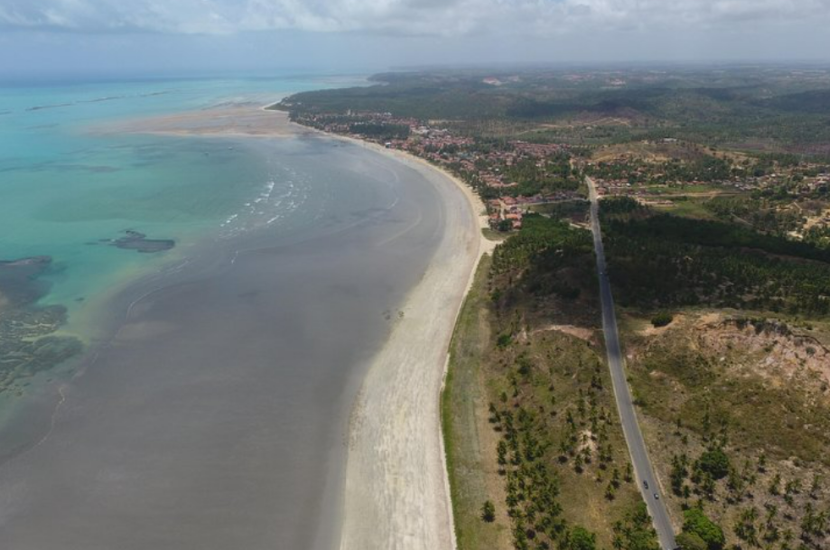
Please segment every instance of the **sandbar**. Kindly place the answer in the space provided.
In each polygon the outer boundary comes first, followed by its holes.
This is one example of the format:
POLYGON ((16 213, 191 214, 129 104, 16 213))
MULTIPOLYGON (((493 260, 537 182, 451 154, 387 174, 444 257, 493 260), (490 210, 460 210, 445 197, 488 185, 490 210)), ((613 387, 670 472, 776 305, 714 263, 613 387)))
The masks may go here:
POLYGON ((310 132, 306 128, 290 122, 286 112, 267 109, 261 106, 251 105, 242 105, 230 107, 219 107, 160 116, 124 120, 96 125, 91 132, 102 134, 114 133, 119 134, 129 133, 180 136, 252 137, 291 137, 310 132))

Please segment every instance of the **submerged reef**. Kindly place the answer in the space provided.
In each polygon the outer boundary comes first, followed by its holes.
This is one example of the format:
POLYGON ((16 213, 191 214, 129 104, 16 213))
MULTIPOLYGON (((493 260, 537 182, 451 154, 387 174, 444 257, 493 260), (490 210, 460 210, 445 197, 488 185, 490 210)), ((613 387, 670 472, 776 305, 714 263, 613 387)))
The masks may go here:
POLYGON ((53 335, 66 320, 66 308, 59 305, 40 306, 36 302, 48 292, 50 285, 37 279, 51 266, 51 257, 39 256, 10 261, 0 261, 0 392, 19 391, 26 383, 26 379, 41 371, 47 370, 82 352, 83 346, 78 338, 53 335))
POLYGON ((136 250, 141 253, 152 253, 164 251, 172 249, 175 245, 175 241, 170 239, 148 239, 145 234, 132 230, 125 230, 125 236, 118 239, 106 241, 115 246, 122 249, 136 250))

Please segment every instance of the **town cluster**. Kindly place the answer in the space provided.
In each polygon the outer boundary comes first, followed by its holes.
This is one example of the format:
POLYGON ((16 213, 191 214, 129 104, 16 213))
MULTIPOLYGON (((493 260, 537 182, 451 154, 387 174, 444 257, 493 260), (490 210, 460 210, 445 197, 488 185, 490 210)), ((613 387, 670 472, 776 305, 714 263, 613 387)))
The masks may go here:
MULTIPOLYGON (((649 162, 624 154, 602 161, 590 160, 574 155, 567 145, 530 143, 519 140, 485 140, 456 133, 441 121, 425 121, 410 117, 397 117, 389 113, 362 112, 341 114, 300 112, 295 114, 297 122, 329 132, 378 143, 388 148, 406 151, 448 170, 473 187, 485 201, 491 228, 503 231, 521 229, 524 215, 540 205, 585 199, 584 191, 575 182, 584 172, 593 178, 600 196, 627 195, 651 207, 673 207, 672 196, 675 192, 684 193, 691 187, 699 187, 696 191, 720 194, 738 194, 742 192, 786 188, 793 194, 805 198, 830 191, 830 168, 801 162, 794 166, 782 166, 767 162, 765 170, 758 172, 762 161, 737 160, 721 155, 697 155, 697 161, 679 161, 649 162), (570 187, 544 184, 552 159, 568 164, 572 170, 570 187)), ((669 138, 653 144, 668 147, 696 147, 669 138)), ((827 227, 827 215, 823 214, 810 221, 808 226, 827 227)))
POLYGON ((548 190, 522 195, 519 181, 508 176, 509 168, 521 162, 531 161, 537 169, 544 170, 547 158, 568 153, 567 145, 530 143, 519 140, 513 140, 497 145, 489 144, 485 148, 474 138, 454 134, 448 128, 413 118, 394 116, 390 113, 348 113, 344 116, 327 114, 302 114, 298 121, 327 132, 373 141, 391 149, 403 150, 442 167, 455 174, 477 190, 485 200, 491 227, 502 231, 521 229, 523 216, 531 207, 544 204, 585 198, 573 190, 548 190), (388 132, 377 131, 384 127, 388 132))
POLYGON ((653 188, 684 188, 690 186, 715 186, 724 191, 746 192, 758 190, 787 188, 790 193, 803 197, 820 192, 828 192, 830 185, 830 169, 825 165, 801 161, 795 166, 777 166, 773 169, 756 171, 754 166, 746 161, 742 164, 720 159, 720 165, 690 168, 694 163, 652 163, 631 159, 626 154, 600 162, 586 162, 582 168, 593 177, 600 195, 624 195, 637 197, 648 196, 653 188))

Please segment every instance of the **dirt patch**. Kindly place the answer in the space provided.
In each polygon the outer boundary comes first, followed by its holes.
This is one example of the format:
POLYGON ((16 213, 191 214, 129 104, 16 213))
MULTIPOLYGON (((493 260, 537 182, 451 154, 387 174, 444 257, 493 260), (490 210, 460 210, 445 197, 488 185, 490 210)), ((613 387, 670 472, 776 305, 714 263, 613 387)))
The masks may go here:
POLYGON ((724 358, 728 356, 735 358, 735 368, 747 369, 750 374, 756 374, 776 382, 780 386, 796 380, 806 384, 815 383, 830 385, 830 350, 814 337, 794 329, 785 323, 772 319, 756 320, 716 317, 705 322, 702 318, 695 324, 695 336, 700 346, 724 358))
POLYGON ((591 341, 595 333, 593 329, 571 325, 561 325, 553 324, 534 330, 532 334, 536 334, 548 331, 558 331, 575 337, 585 341, 591 341))
POLYGON ((808 543, 803 548, 827 548, 828 534, 802 534, 807 508, 822 509, 830 491, 824 480, 828 478, 828 408, 830 404, 830 354, 820 338, 825 332, 802 322, 770 314, 686 310, 681 320, 676 313, 672 331, 650 332, 630 321, 623 339, 631 358, 628 364, 632 386, 640 408, 641 425, 673 518, 678 521, 684 508, 701 502, 708 517, 723 527, 728 545, 745 543, 737 533, 748 509, 779 511, 755 526, 758 539, 771 540, 788 530, 808 543), (710 482, 697 470, 696 462, 712 448, 721 448, 729 460, 729 474, 710 482))
POLYGON ((660 327, 656 327, 649 323, 646 327, 639 332, 640 335, 645 336, 657 336, 682 325, 686 318, 682 315, 675 315, 673 321, 667 325, 660 327))

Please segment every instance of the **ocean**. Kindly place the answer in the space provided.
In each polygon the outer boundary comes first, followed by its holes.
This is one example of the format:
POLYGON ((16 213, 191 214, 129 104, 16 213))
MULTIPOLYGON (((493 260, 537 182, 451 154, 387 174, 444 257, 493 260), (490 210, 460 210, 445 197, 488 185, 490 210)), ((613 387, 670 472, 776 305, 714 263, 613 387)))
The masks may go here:
POLYGON ((336 546, 348 414, 366 368, 401 314, 396 308, 423 274, 440 240, 444 215, 438 193, 417 172, 379 153, 326 137, 246 138, 99 134, 89 128, 107 122, 240 104, 268 104, 294 91, 361 83, 360 78, 285 77, 266 79, 209 79, 22 85, 0 87, 0 547, 19 549, 259 548, 324 549, 336 546))
MULTIPOLYGON (((287 182, 291 179, 281 168, 245 143, 156 136, 103 136, 88 132, 91 126, 111 121, 248 103, 269 104, 292 92, 361 82, 357 77, 287 77, 267 79, 210 80, 206 79, 25 85, 0 86, 0 261, 40 255, 52 256, 53 264, 43 278, 53 284, 41 303, 62 304, 74 312, 82 308, 79 304, 123 274, 151 268, 151 264, 167 261, 166 257, 125 253, 111 247, 90 245, 105 239, 118 239, 129 228, 151 236, 171 237, 182 247, 225 222, 227 227, 245 211, 245 203, 255 201, 264 193, 274 196, 290 194, 291 189, 274 189, 275 181, 287 182)), ((289 204, 275 200, 265 204, 277 215, 289 204)))

